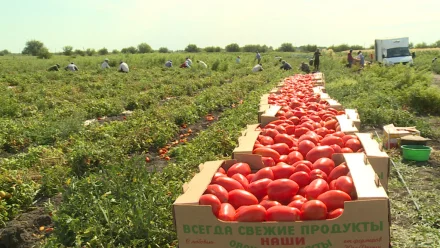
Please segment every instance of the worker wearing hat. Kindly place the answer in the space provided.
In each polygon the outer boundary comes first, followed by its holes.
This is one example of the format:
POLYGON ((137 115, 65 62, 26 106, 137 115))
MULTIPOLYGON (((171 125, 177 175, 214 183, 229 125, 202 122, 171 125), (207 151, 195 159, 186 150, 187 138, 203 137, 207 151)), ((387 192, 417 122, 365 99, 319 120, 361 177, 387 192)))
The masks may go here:
POLYGON ((51 67, 46 70, 48 71, 59 71, 60 66, 61 65, 57 64, 53 66, 51 66, 51 67))
POLYGON ((280 69, 288 70, 291 70, 292 68, 290 64, 283 60, 282 61, 282 67, 281 65, 280 69))
POLYGON ((109 60, 107 57, 101 65, 101 68, 104 69, 110 68, 109 63, 108 65, 109 60))
POLYGON ((165 64, 165 67, 169 67, 168 68, 172 67, 172 60, 168 60, 165 64))

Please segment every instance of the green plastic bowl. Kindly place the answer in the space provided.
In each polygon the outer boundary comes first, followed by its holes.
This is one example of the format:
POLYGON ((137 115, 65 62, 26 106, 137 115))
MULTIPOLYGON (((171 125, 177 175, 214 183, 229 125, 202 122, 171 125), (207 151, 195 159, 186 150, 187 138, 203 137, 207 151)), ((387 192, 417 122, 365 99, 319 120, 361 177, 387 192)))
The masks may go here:
POLYGON ((401 146, 403 153, 403 158, 407 160, 420 161, 427 161, 429 158, 431 150, 431 148, 427 146, 419 145, 403 145, 401 146))

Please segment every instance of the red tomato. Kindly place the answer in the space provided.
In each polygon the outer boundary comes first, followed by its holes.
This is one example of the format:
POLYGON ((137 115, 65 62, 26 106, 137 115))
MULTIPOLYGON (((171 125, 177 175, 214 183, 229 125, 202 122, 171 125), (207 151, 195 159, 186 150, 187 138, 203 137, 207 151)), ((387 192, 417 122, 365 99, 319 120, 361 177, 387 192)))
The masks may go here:
POLYGON ((329 146, 333 145, 337 145, 341 147, 345 146, 343 141, 342 138, 338 137, 333 134, 323 138, 320 142, 320 145, 329 145, 329 146))
POLYGON ((295 163, 291 166, 296 167, 297 167, 297 166, 302 164, 307 166, 308 167, 310 168, 308 169, 312 169, 312 167, 313 163, 307 160, 301 160, 303 161, 299 161, 295 163))
POLYGON ((223 174, 226 174, 226 171, 221 167, 220 167, 217 172, 219 172, 223 174))
POLYGON ((355 189, 355 187, 352 178, 347 176, 340 176, 339 178, 335 179, 335 188, 338 190, 340 190, 348 194, 351 194, 355 189))
POLYGON ((307 153, 316 146, 312 141, 308 140, 303 140, 298 143, 298 151, 304 156, 302 157, 306 157, 307 153))
POLYGON ((249 184, 249 192, 256 196, 259 199, 267 195, 267 188, 268 186, 273 180, 266 178, 264 178, 253 182, 249 184))
POLYGON ((301 212, 301 219, 304 220, 322 220, 326 219, 327 213, 327 209, 326 205, 322 202, 318 200, 311 200, 306 202, 302 205, 301 212))
POLYGON ((254 205, 250 206, 243 206, 240 210, 240 211, 237 210, 236 214, 234 219, 239 222, 262 222, 265 220, 266 214, 266 210, 263 206, 259 205, 254 205))
POLYGON ((300 220, 301 211, 296 208, 287 206, 275 206, 267 210, 266 216, 266 220, 269 221, 278 221, 283 222, 292 221, 296 221, 300 220))
POLYGON ((248 182, 252 182, 253 176, 256 175, 252 173, 252 174, 247 175, 246 177, 248 180, 248 182))
POLYGON ((362 148, 362 146, 361 142, 357 139, 350 139, 346 141, 345 146, 345 147, 350 148, 353 152, 357 152, 358 150, 362 148))
POLYGON ((212 182, 214 182, 217 178, 222 177, 228 177, 226 175, 220 172, 216 172, 213 177, 211 181, 212 182))
POLYGON ((302 161, 304 159, 301 153, 297 151, 293 151, 288 154, 288 159, 287 163, 289 164, 293 164, 299 161, 302 161))
POLYGON ((343 143, 344 141, 344 145, 345 147, 345 143, 350 139, 358 139, 356 135, 345 135, 342 137, 343 143))
POLYGON ((341 153, 353 153, 353 150, 347 147, 345 147, 341 149, 341 153))
POLYGON ((244 175, 242 176, 246 176, 251 173, 251 169, 249 165, 250 164, 244 163, 235 163, 228 169, 227 173, 228 177, 232 177, 234 174, 238 173, 244 175))
POLYGON ((246 177, 241 174, 237 173, 238 174, 234 174, 231 178, 235 179, 237 181, 243 186, 244 190, 248 191, 249 185, 249 183, 246 177))
POLYGON ((343 163, 342 163, 334 168, 328 176, 328 180, 326 181, 330 182, 340 177, 341 176, 346 176, 348 174, 349 170, 349 169, 344 161, 343 163))
POLYGON ((295 143, 292 137, 287 134, 279 134, 275 136, 274 141, 276 143, 284 143, 288 145, 290 147, 292 147, 294 144, 295 143))
POLYGON ((336 190, 335 184, 336 182, 336 180, 334 180, 330 182, 329 185, 329 190, 336 190))
POLYGON ((338 208, 344 208, 344 202, 347 201, 351 201, 351 197, 346 193, 342 191, 338 190, 330 190, 328 191, 323 193, 318 196, 317 200, 322 201, 326 206, 328 211, 331 211, 338 208))
POLYGON ((293 166, 286 164, 277 164, 276 166, 272 167, 271 167, 274 177, 274 179, 287 178, 289 178, 293 173, 295 169, 293 166))
POLYGON ((341 138, 345 136, 345 133, 344 133, 340 131, 334 133, 331 135, 336 136, 341 138))
MULTIPOLYGON (((325 158, 323 157, 330 158, 334 154, 334 150, 329 146, 317 146, 309 151, 306 156, 306 159, 313 163, 319 159, 320 158, 325 158)), ((260 149, 259 147, 258 149, 260 149)))
POLYGON ((300 137, 299 136, 298 142, 301 142, 305 140, 308 140, 312 142, 316 145, 319 143, 319 137, 316 133, 309 131, 308 132, 300 137))
POLYGON ((286 133, 286 129, 281 125, 279 125, 275 127, 276 130, 281 134, 282 134, 286 133))
POLYGON ((306 197, 306 191, 308 187, 308 185, 307 185, 303 187, 298 190, 297 194, 301 196, 306 197))
POLYGON ((332 129, 335 130, 336 128, 337 120, 333 119, 330 120, 326 121, 325 122, 324 127, 328 129, 332 129))
POLYGON ((262 148, 257 148, 253 150, 253 154, 258 154, 264 157, 272 157, 276 163, 277 162, 278 162, 280 155, 278 152, 270 148, 264 147, 262 148))
POLYGON ((206 190, 205 190, 204 194, 210 194, 214 195, 223 203, 228 202, 228 192, 225 188, 220 185, 216 184, 211 184, 209 185, 208 185, 206 190))
POLYGON ((285 143, 279 143, 275 144, 268 146, 267 147, 272 149, 276 151, 281 155, 287 155, 289 153, 289 149, 290 147, 285 143))
POLYGON ((318 128, 314 130, 316 134, 321 135, 319 136, 325 137, 328 133, 328 129, 324 127, 320 127, 322 128, 318 128))
POLYGON ((273 138, 269 136, 259 135, 258 140, 260 143, 261 144, 265 146, 267 145, 271 145, 275 143, 274 142, 273 138))
POLYGON ((260 206, 261 204, 264 208, 265 207, 266 210, 272 207, 277 206, 282 206, 282 204, 276 201, 268 200, 263 200, 260 202, 260 206))
POLYGON ((306 200, 308 199, 303 198, 305 199, 300 199, 291 201, 288 205, 289 207, 293 207, 299 209, 301 209, 303 204, 308 201, 306 200))
POLYGON ((271 179, 272 180, 274 179, 274 175, 271 169, 272 168, 267 167, 265 168, 263 168, 257 171, 254 176, 252 182, 265 178, 271 179))
POLYGON ((285 127, 286 131, 286 134, 290 135, 294 135, 295 129, 296 129, 295 125, 289 125, 285 127))
POLYGON ((300 128, 296 128, 294 134, 296 138, 300 138, 303 135, 309 131, 311 130, 305 127, 298 127, 300 128))
POLYGON ((219 199, 214 195, 210 194, 205 194, 201 196, 199 200, 199 205, 209 205, 212 207, 212 211, 215 216, 218 216, 220 209, 221 203, 219 199))
POLYGON ((311 182, 312 181, 316 179, 322 179, 327 181, 327 174, 321 170, 319 169, 316 169, 312 170, 309 174, 311 182))
POLYGON ((317 199, 318 196, 323 193, 329 190, 329 186, 327 182, 325 180, 321 179, 315 179, 309 184, 306 190, 306 198, 309 200, 317 199))
POLYGON ((329 212, 328 213, 326 219, 334 219, 342 215, 344 211, 344 209, 342 208, 338 208, 329 212))
POLYGON ((261 157, 262 161, 266 168, 267 167, 271 167, 275 165, 276 163, 272 157, 261 157))
POLYGON ((232 178, 226 177, 218 177, 217 179, 212 182, 215 184, 216 184, 220 185, 226 189, 229 192, 235 189, 244 189, 242 185, 239 182, 232 178))
POLYGON ((298 192, 299 188, 298 184, 295 182, 289 179, 277 179, 270 183, 267 188, 267 193, 269 197, 269 199, 278 201, 279 202, 285 204, 283 203, 288 203, 294 195, 298 192))
POLYGON ((294 195, 296 196, 292 197, 292 201, 297 200, 305 200, 306 201, 307 200, 304 196, 300 195, 296 194, 298 195, 294 195))
POLYGON ((334 153, 342 153, 341 147, 335 144, 329 146, 334 150, 334 153))
POLYGON ((298 185, 298 186, 302 188, 303 187, 307 185, 311 182, 310 174, 304 171, 299 171, 294 173, 289 177, 290 180, 295 181, 298 185))
POLYGON ((288 155, 280 155, 279 163, 280 162, 286 163, 288 160, 288 155))
POLYGON ((254 205, 258 204, 258 199, 252 194, 244 190, 237 189, 229 192, 229 198, 228 202, 235 208, 240 208, 238 207, 245 206, 254 205))
POLYGON ((219 210, 218 219, 222 220, 223 221, 234 221, 235 216, 236 212, 234 207, 231 204, 227 203, 222 203, 219 210))
POLYGON ((325 157, 324 158, 320 158, 313 163, 312 168, 315 169, 319 169, 323 171, 326 175, 329 175, 331 171, 335 168, 335 164, 333 160, 329 158, 325 157))
POLYGON ((261 134, 265 136, 271 136, 269 137, 273 138, 278 134, 280 133, 275 129, 267 128, 266 128, 264 129, 263 130, 261 134))
POLYGON ((307 172, 305 173, 309 174, 311 170, 307 165, 303 164, 300 164, 296 166, 294 172, 295 173, 300 171, 307 172))

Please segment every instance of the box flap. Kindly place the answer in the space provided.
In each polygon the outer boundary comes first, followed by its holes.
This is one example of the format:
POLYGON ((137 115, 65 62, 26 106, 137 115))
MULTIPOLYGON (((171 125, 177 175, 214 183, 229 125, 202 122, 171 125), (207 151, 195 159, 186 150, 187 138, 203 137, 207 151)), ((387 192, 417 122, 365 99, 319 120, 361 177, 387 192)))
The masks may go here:
POLYGON ((281 108, 281 106, 275 105, 270 105, 269 109, 267 109, 265 113, 264 112, 262 116, 270 116, 275 117, 275 116, 277 113, 281 108))
POLYGON ((377 184, 376 174, 371 165, 365 163, 366 159, 365 154, 361 153, 346 153, 342 154, 334 154, 338 156, 342 155, 348 166, 355 185, 358 197, 359 200, 374 199, 384 199, 388 198, 388 197, 384 189, 381 185, 379 187, 377 184))
POLYGON ((223 163, 223 160, 216 161, 209 161, 204 163, 203 166, 199 166, 203 169, 192 178, 190 182, 186 184, 184 188, 186 188, 185 192, 177 198, 174 204, 198 204, 200 196, 202 195, 211 181, 213 176, 218 169, 223 163))
POLYGON ((387 153, 382 151, 381 151, 379 143, 376 140, 372 139, 372 134, 370 133, 356 133, 355 135, 357 136, 361 143, 367 156, 382 157, 388 157, 387 153))
POLYGON ((338 115, 336 117, 340 126, 341 131, 344 132, 351 133, 358 132, 358 129, 354 126, 353 121, 349 120, 346 115, 338 115))
POLYGON ((349 119, 358 120, 359 118, 359 116, 356 109, 345 109, 345 112, 349 119))

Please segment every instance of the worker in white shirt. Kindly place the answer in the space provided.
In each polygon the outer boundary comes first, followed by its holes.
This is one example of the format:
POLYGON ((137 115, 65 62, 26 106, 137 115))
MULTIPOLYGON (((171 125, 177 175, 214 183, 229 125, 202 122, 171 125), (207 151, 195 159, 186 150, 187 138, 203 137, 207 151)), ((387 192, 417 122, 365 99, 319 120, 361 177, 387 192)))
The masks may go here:
POLYGON ((71 62, 68 66, 65 67, 65 70, 72 71, 79 71, 78 67, 73 63, 75 62, 71 62))
POLYGON ((107 57, 101 65, 101 68, 104 69, 110 68, 109 63, 108 65, 109 60, 107 57))
POLYGON ((264 71, 263 70, 262 64, 258 64, 254 66, 252 70, 254 72, 264 71))
POLYGON ((165 67, 169 67, 168 68, 172 67, 172 60, 168 60, 165 64, 165 67))
POLYGON ((207 64, 205 62, 198 60, 197 59, 197 63, 198 63, 205 68, 207 68, 207 64))
POLYGON ((192 61, 188 56, 186 59, 186 62, 185 62, 187 66, 187 67, 191 67, 192 65, 192 61))
POLYGON ((129 68, 127 64, 128 63, 126 63, 122 61, 121 60, 118 70, 118 72, 123 72, 127 73, 129 72, 129 68))

